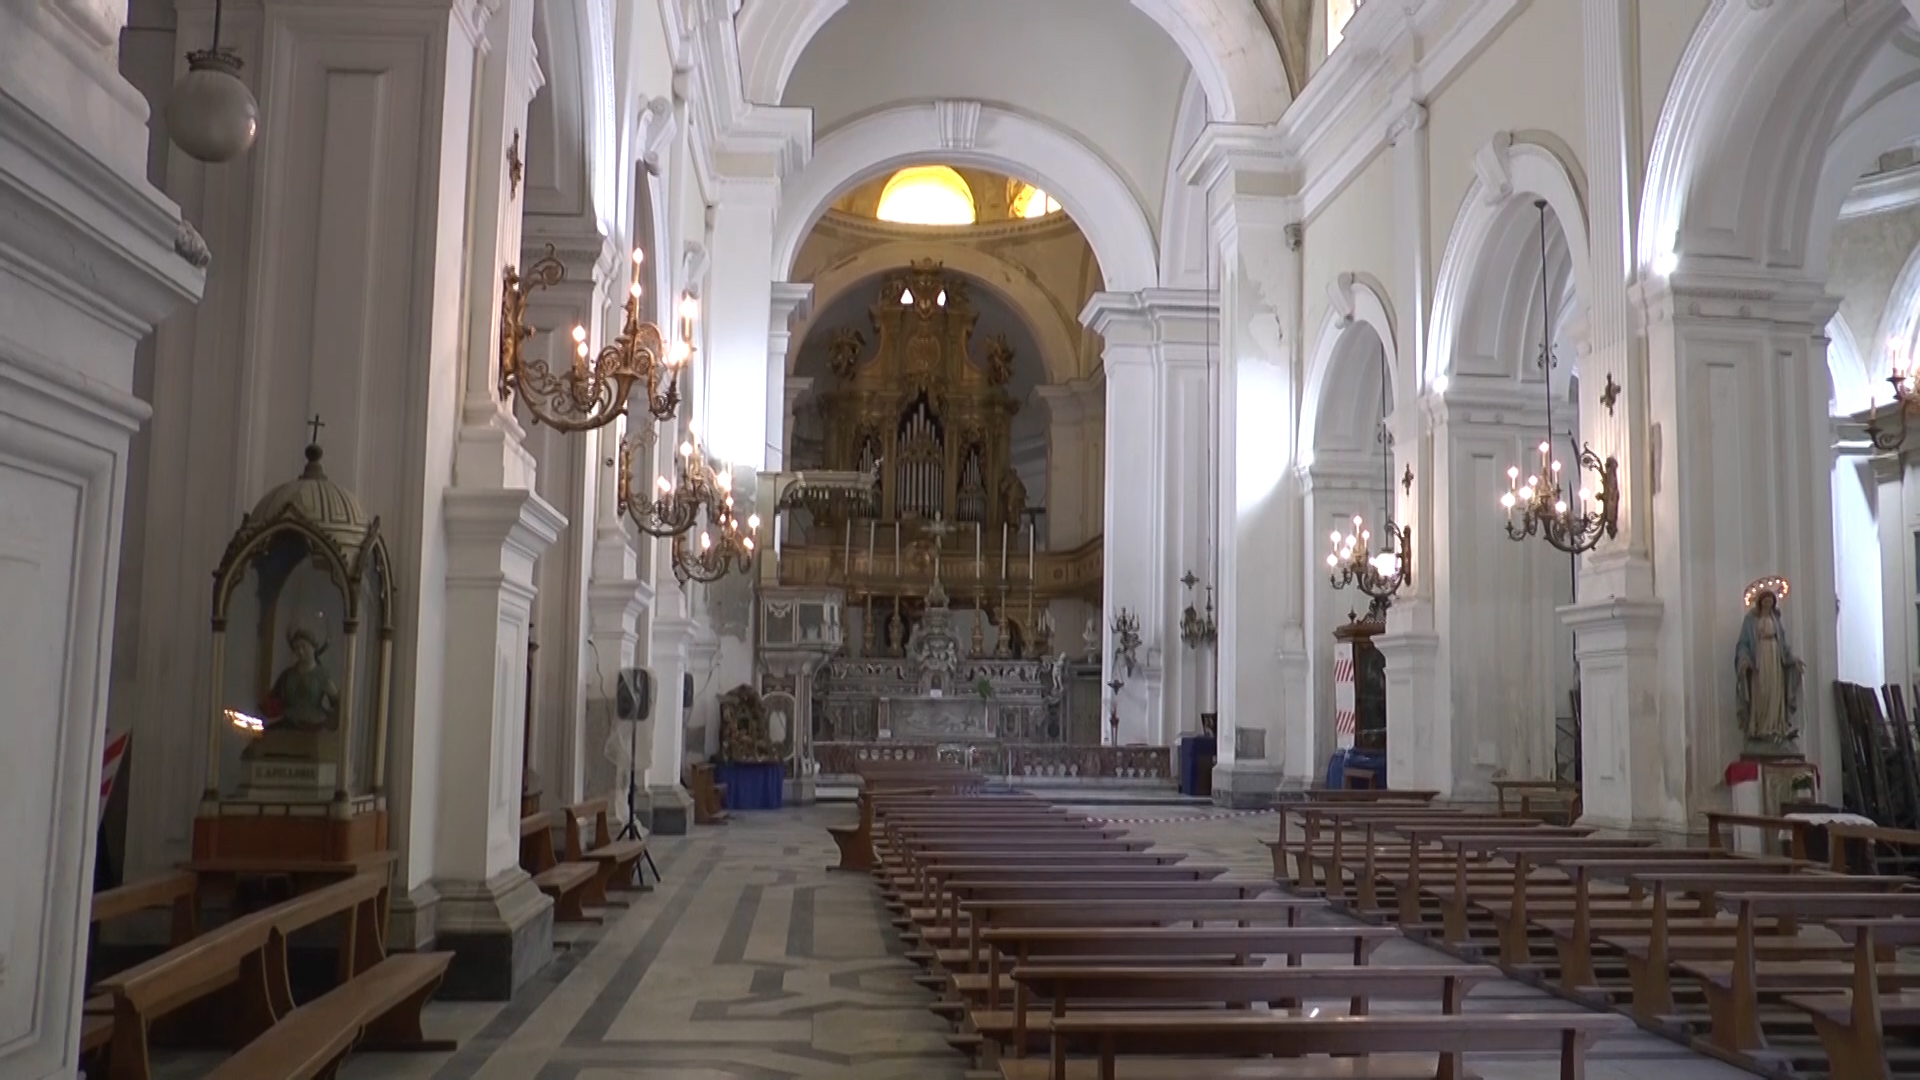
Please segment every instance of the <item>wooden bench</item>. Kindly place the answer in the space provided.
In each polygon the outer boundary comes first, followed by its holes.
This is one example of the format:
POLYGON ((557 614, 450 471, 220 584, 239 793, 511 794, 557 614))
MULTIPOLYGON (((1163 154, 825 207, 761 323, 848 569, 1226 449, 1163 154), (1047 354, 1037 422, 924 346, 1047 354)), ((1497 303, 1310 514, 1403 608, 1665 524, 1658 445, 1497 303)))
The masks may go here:
POLYGON ((976 972, 983 969, 986 932, 1013 926, 1075 926, 1109 928, 1137 926, 1200 925, 1211 922, 1225 922, 1245 926, 1260 922, 1277 922, 1297 927, 1303 910, 1324 906, 1324 902, 1310 898, 1270 896, 1255 900, 1234 899, 1096 900, 983 900, 962 902, 962 911, 970 917, 968 940, 965 949, 939 950, 934 958, 950 971, 958 968, 976 972))
POLYGON ((154 1023, 195 1003, 217 1003, 217 1010, 203 1010, 199 1018, 218 1042, 241 1051, 212 1074, 222 1080, 322 1077, 369 1031, 394 1048, 447 1049, 451 1044, 425 1040, 420 1029, 420 1009, 436 987, 452 955, 445 953, 385 956, 382 938, 386 904, 386 874, 362 874, 230 922, 144 963, 100 981, 93 990, 111 1001, 114 1017, 105 1076, 110 1080, 148 1080, 153 1075, 150 1037, 154 1023), (355 1018, 343 1017, 338 1006, 295 1020, 307 1006, 296 1007, 288 979, 287 936, 335 919, 345 920, 340 938, 340 985, 328 994, 359 1003, 355 1018), (282 1022, 293 1026, 276 1033, 282 1022))
POLYGON ((1849 990, 1823 995, 1789 995, 1783 1004, 1808 1014, 1827 1054, 1832 1080, 1892 1080, 1887 1029, 1920 1029, 1920 993, 1904 990, 1884 991, 1880 974, 1885 954, 1895 949, 1920 947, 1920 919, 1871 919, 1829 921, 1828 927, 1851 941, 1853 981, 1849 990))
POLYGON ((1569 825, 1580 818, 1583 807, 1579 786, 1560 780, 1505 780, 1491 781, 1496 793, 1496 805, 1498 812, 1526 818, 1562 819, 1569 825))
POLYGON ((331 1077, 349 1051, 356 1048, 384 1051, 443 1051, 455 1048, 453 1041, 426 1039, 421 1012, 443 978, 452 953, 407 953, 386 955, 384 940, 387 892, 386 874, 368 874, 304 895, 254 917, 273 922, 268 961, 273 1018, 270 1026, 209 1074, 207 1080, 306 1080, 331 1077), (338 985, 311 1001, 295 1006, 286 979, 286 940, 291 933, 338 917, 343 919, 338 985))
MULTIPOLYGON (((1763 1049, 1767 1044, 1761 1013, 1762 994, 1776 997, 1799 991, 1843 990, 1852 987, 1855 973, 1851 964, 1826 961, 1768 961, 1757 958, 1758 921, 1769 916, 1800 921, 1897 917, 1920 918, 1920 894, 1809 894, 1770 892, 1727 893, 1716 899, 1737 911, 1736 945, 1731 958, 1724 961, 1686 961, 1676 966, 1700 982, 1706 994, 1712 1021, 1712 1041, 1717 1048, 1736 1053, 1763 1049)), ((1886 990, 1920 982, 1920 969, 1890 965, 1876 969, 1886 990)))
POLYGON ((565 859, 569 863, 592 863, 597 871, 584 903, 600 906, 608 904, 608 890, 647 890, 642 860, 648 858, 647 848, 643 839, 616 840, 611 830, 607 801, 603 798, 583 801, 566 807, 565 859))
POLYGON ((1753 830, 1761 833, 1763 853, 1785 855, 1796 860, 1806 860, 1808 856, 1808 836, 1815 826, 1808 821, 1789 818, 1713 811, 1707 813, 1707 847, 1712 850, 1733 852, 1739 846, 1733 842, 1737 837, 1736 830, 1753 830), (1785 839, 1784 851, 1779 849, 1779 840, 1785 839))
POLYGON ((727 823, 729 815, 725 807, 726 786, 715 781, 715 766, 711 763, 702 762, 688 765, 688 790, 694 800, 695 825, 718 825, 727 823))
MULTIPOLYGON (((170 874, 93 893, 90 911, 90 924, 96 926, 156 908, 170 911, 169 948, 178 948, 194 938, 198 932, 197 879, 191 872, 180 871, 170 874)), ((109 997, 89 998, 83 1011, 80 1051, 84 1060, 96 1054, 110 1043, 113 1029, 113 1003, 109 997)), ((98 978, 97 970, 90 964, 90 976, 98 978)))
POLYGON ((585 914, 584 905, 590 898, 599 870, 592 862, 560 862, 556 856, 553 831, 566 827, 566 814, 560 811, 547 811, 523 817, 520 824, 520 863, 539 889, 555 902, 555 920, 563 922, 596 923, 601 919, 585 914))
POLYGON ((1204 1080, 1248 1076, 1248 1063, 1217 1056, 1295 1058, 1258 1062, 1260 1078, 1362 1076, 1377 1080, 1435 1076, 1434 1056, 1440 1057, 1439 1077, 1463 1077, 1459 1056, 1465 1052, 1558 1052, 1561 1080, 1583 1080, 1587 1048, 1600 1036, 1632 1030, 1632 1021, 1615 1014, 1582 1013, 1367 1016, 1363 1021, 1343 1016, 1294 1016, 1244 1012, 1138 1011, 1074 1013, 1049 1022, 1054 1047, 1050 1062, 1002 1061, 1001 1074, 1007 1080, 1090 1080, 1095 1077, 1123 1080, 1204 1080), (1304 1055, 1367 1056, 1367 1071, 1335 1069, 1336 1064, 1304 1055), (1067 1061, 1066 1046, 1092 1045, 1098 1057, 1083 1064, 1067 1061), (1189 1059, 1120 1058, 1123 1054, 1142 1053, 1216 1056, 1189 1059), (1392 1055, 1379 1070, 1371 1067, 1378 1055, 1392 1055))
POLYGON ((1347 998, 1347 1016, 1367 1016, 1372 1000, 1437 1002, 1445 1015, 1459 1014, 1472 987, 1500 974, 1493 967, 1478 965, 1437 965, 1390 967, 1265 967, 1084 966, 1022 963, 1010 973, 1016 988, 1012 1010, 975 1010, 972 1021, 985 1037, 1009 1044, 1015 1057, 1025 1057, 1029 1047, 1030 1012, 1042 1020, 1037 1034, 1044 1038, 1050 1022, 1089 1007, 1150 1003, 1154 1008, 1270 1005, 1291 1008, 1302 1001, 1347 998))

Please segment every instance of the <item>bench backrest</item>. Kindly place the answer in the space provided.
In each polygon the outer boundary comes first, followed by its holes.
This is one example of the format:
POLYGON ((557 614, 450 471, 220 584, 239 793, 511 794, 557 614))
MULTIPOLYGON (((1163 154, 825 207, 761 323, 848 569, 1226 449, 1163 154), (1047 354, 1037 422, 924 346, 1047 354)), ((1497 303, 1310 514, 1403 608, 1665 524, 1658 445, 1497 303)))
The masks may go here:
POLYGON ((558 863, 553 840, 553 831, 563 825, 567 815, 558 811, 544 811, 521 818, 520 826, 520 861, 523 869, 532 874, 537 874, 554 868, 558 863))
POLYGON ((1363 996, 1406 1000, 1439 998, 1446 1012, 1458 1012, 1468 989, 1499 974, 1492 967, 1469 965, 1431 965, 1419 967, 1249 967, 1087 966, 1023 963, 1013 969, 1010 977, 1040 998, 1053 1000, 1055 1016, 1073 1001, 1176 1001, 1187 1003, 1248 1005, 1289 998, 1363 996))
POLYGON ((169 946, 178 946, 193 938, 197 932, 197 875, 185 870, 93 893, 89 921, 99 923, 126 917, 142 911, 163 908, 172 910, 169 946))
POLYGON ((604 798, 593 798, 564 807, 566 831, 566 857, 568 861, 581 861, 587 851, 601 848, 613 843, 613 834, 610 826, 608 801, 604 798))

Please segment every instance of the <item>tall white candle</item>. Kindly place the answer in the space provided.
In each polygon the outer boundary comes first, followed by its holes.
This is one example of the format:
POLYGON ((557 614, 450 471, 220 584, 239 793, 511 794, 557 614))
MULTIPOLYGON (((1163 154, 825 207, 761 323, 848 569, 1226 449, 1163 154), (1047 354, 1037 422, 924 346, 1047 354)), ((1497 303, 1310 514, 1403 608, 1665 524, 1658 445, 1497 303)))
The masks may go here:
POLYGON ((843 544, 843 564, 847 573, 851 573, 850 551, 851 547, 851 519, 848 519, 845 526, 845 538, 843 544))
POLYGON ((1000 570, 1000 577, 1003 584, 1007 579, 1007 572, 1009 541, 1009 525, 1003 521, 1002 545, 1002 564, 1000 570))
POLYGON ((896 522, 894 530, 894 572, 896 576, 902 576, 901 547, 901 523, 896 522))
POLYGON ((981 524, 976 520, 975 525, 976 555, 975 560, 975 575, 977 579, 982 576, 983 557, 982 536, 981 524))
POLYGON ((868 562, 868 572, 871 573, 874 567, 875 555, 875 544, 877 528, 877 522, 870 518, 869 523, 868 562))
POLYGON ((1035 566, 1036 530, 1031 520, 1028 525, 1029 537, 1029 582, 1031 586, 1035 581, 1035 566))

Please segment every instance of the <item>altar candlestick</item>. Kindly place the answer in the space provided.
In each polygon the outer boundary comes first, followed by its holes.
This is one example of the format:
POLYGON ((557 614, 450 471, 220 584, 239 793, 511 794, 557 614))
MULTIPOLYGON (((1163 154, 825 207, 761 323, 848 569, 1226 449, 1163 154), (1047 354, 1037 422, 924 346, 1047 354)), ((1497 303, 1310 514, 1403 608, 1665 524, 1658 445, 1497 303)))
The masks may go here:
POLYGON ((1007 566, 1009 543, 1009 526, 1003 521, 1002 550, 1002 565, 1000 571, 1000 576, 1003 584, 1007 577, 1007 566))
POLYGON ((1030 520, 1028 525, 1029 535, 1029 580, 1030 586, 1035 580, 1035 565, 1036 531, 1034 525, 1030 520))
POLYGON ((983 557, 981 524, 976 520, 975 525, 976 555, 974 568, 976 579, 982 576, 983 557))
POLYGON ((869 574, 873 573, 875 558, 875 546, 877 523, 874 519, 869 519, 869 535, 867 568, 869 574))
POLYGON ((894 532, 894 573, 896 577, 902 577, 901 546, 901 523, 896 522, 894 532))
POLYGON ((846 575, 851 576, 850 548, 851 542, 851 518, 845 524, 845 538, 843 544, 843 565, 846 575))

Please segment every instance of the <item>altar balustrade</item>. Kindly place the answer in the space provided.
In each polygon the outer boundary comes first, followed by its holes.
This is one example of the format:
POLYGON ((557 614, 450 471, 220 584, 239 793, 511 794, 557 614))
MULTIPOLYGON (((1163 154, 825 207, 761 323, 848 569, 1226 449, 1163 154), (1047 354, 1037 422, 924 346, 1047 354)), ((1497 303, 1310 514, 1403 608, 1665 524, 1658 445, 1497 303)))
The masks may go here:
POLYGON ((821 782, 852 781, 860 764, 869 761, 944 762, 963 765, 989 776, 1017 782, 1052 780, 1068 782, 1121 781, 1162 785, 1174 783, 1170 748, 1145 746, 1085 746, 994 743, 899 743, 883 740, 816 743, 813 749, 821 782))
MULTIPOLYGON (((971 545, 959 541, 942 552, 939 579, 956 601, 981 596, 996 599, 1005 590, 1014 609, 1020 609, 1030 593, 1039 605, 1055 599, 1081 599, 1098 604, 1101 600, 1104 557, 1103 537, 1096 537, 1078 547, 1063 551, 1012 551, 1004 558, 996 549, 985 549, 977 559, 971 545)), ((782 545, 779 555, 779 583, 789 587, 844 587, 849 597, 925 594, 935 578, 932 560, 909 549, 904 557, 882 531, 879 546, 861 545, 857 536, 843 544, 782 545)))

